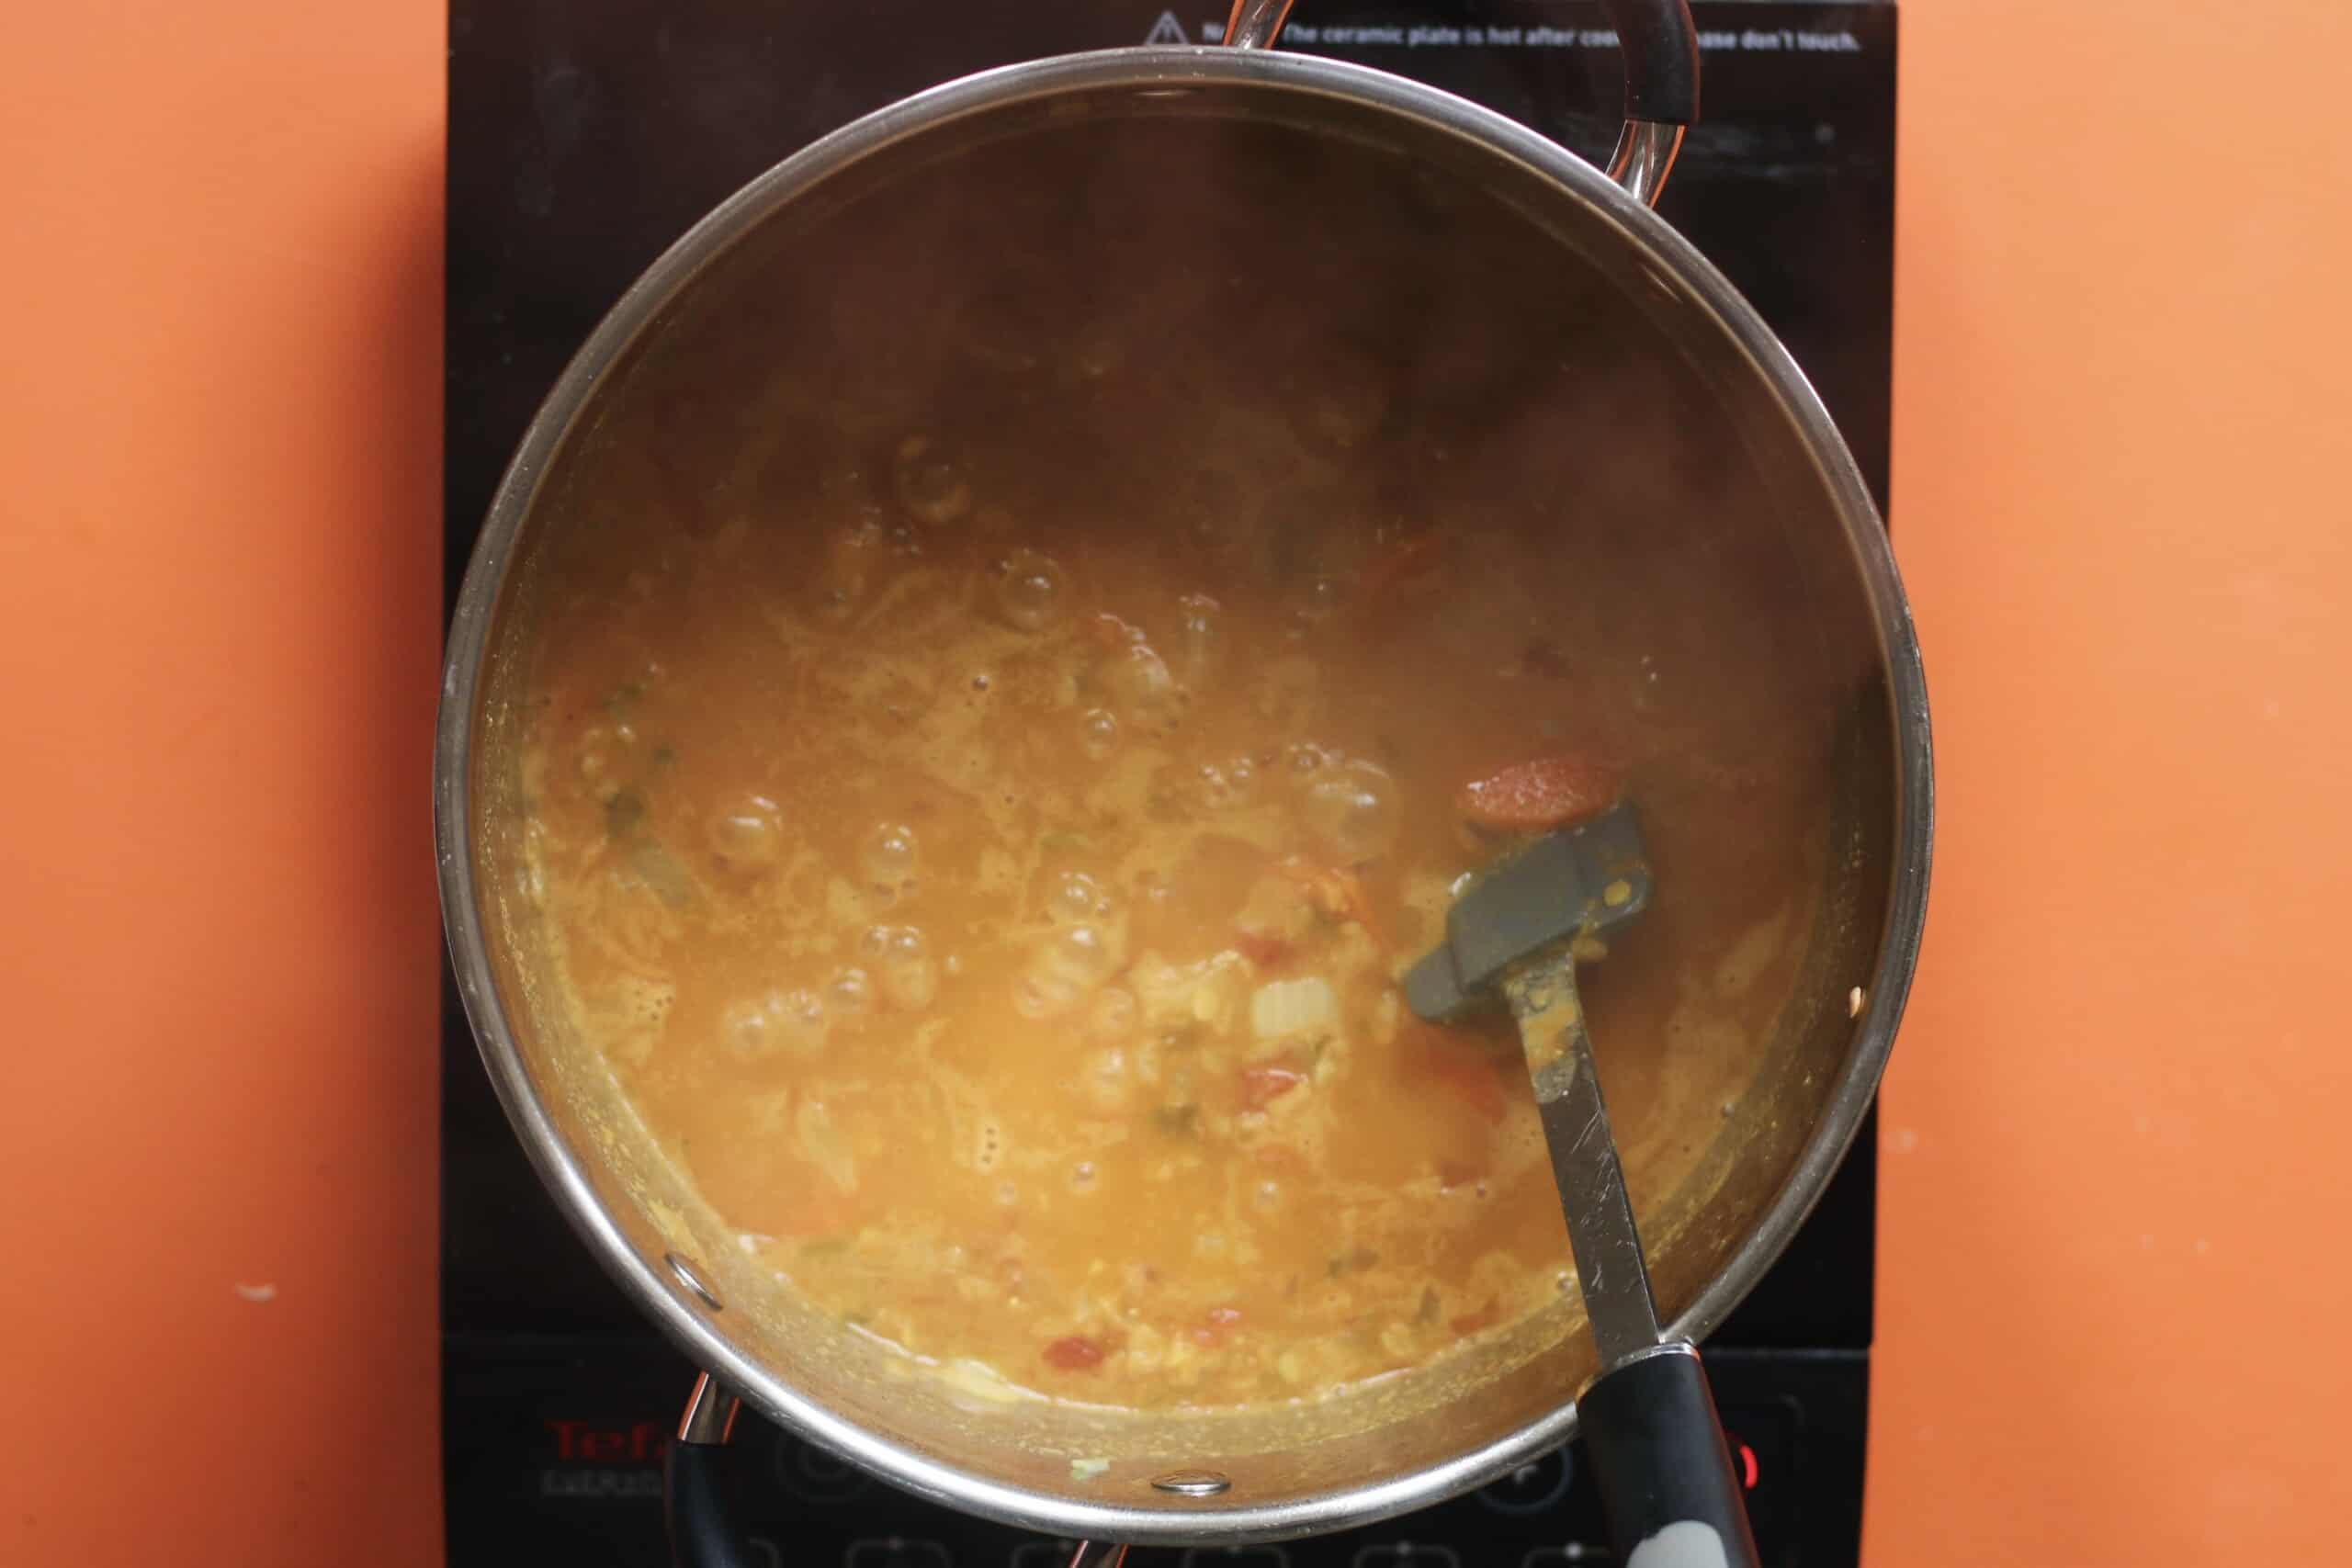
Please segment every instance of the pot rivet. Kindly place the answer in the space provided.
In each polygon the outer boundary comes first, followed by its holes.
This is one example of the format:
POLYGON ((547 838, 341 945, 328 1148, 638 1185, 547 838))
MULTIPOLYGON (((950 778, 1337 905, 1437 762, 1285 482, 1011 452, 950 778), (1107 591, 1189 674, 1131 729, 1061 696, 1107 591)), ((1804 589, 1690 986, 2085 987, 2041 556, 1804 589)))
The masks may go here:
POLYGON ((713 1312, 723 1310, 722 1304, 710 1288, 703 1280, 693 1264, 673 1250, 665 1254, 664 1261, 678 1282, 713 1312))
POLYGON ((1213 1496, 1227 1491, 1232 1483, 1226 1475, 1204 1470, 1179 1470, 1153 1478, 1149 1484, 1156 1490, 1180 1495, 1200 1497, 1213 1496))

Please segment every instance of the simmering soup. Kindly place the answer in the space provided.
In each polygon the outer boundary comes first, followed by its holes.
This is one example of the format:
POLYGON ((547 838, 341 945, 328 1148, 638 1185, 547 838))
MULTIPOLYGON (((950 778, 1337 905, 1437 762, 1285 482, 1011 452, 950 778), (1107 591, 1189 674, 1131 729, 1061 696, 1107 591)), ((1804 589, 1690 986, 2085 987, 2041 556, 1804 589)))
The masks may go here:
MULTIPOLYGON (((529 888, 554 934, 570 1011, 668 1155, 753 1258, 828 1312, 925 1360, 1057 1398, 1148 1408, 1297 1399, 1432 1360, 1562 1296, 1573 1265, 1509 1019, 1441 1029, 1404 1010, 1397 976, 1438 940, 1453 888, 1528 830, 1628 795, 1640 806, 1658 881, 1653 910, 1584 955, 1588 1010, 1638 1211, 1653 1216, 1699 1160, 1786 995, 1819 861, 1818 769, 1771 554, 1736 527, 1657 516, 1611 441, 1668 429, 1691 388, 1607 362, 1604 333, 1556 283, 1552 247, 1502 209, 1436 210, 1455 243, 1350 249, 1344 218, 1399 198, 1335 178, 1258 216, 1249 275, 1150 263, 1188 244, 1155 199, 1096 191, 1080 244, 1054 213, 960 208, 941 181, 923 220, 969 241, 955 276, 816 264, 658 342, 568 462, 562 537, 537 579, 523 771, 529 888), (1268 310, 1260 278, 1351 278, 1268 310)), ((887 224, 850 209, 802 253, 892 255, 887 224)))

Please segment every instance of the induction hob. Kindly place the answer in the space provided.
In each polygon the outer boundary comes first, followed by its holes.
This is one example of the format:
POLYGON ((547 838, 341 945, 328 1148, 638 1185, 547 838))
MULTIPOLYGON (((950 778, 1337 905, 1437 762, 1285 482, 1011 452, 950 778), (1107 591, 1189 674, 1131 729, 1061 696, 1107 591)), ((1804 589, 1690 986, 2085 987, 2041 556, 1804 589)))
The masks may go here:
MULTIPOLYGON (((1071 50, 1217 37, 1222 4, 1166 8, 1151 0, 1028 0, 995 7, 911 0, 784 6, 731 0, 452 0, 449 84, 446 521, 451 600, 500 468, 561 366, 631 278, 706 209, 770 164, 871 107, 973 70, 1071 50)), ((448 1557, 458 1568, 562 1560, 570 1568, 661 1564, 660 1459, 692 1371, 628 1306, 547 1200, 497 1107, 445 976, 443 1122, 444 1436, 448 1557)), ((1883 507, 1889 440, 1896 12, 1893 6, 1700 0, 1706 120, 1690 133, 1659 210, 1725 272, 1781 335, 1819 390, 1883 507)), ((1709 1365, 1745 1469, 1759 1547, 1773 1568, 1852 1563, 1858 1555, 1871 1306, 1875 1122, 1781 1261, 1710 1343, 1709 1365)), ((1303 0, 1282 45, 1393 70, 1489 104, 1593 158, 1606 154, 1619 126, 1620 67, 1598 6, 1534 0, 1303 0)), ((1057 1547, 908 1498, 748 1418, 736 1438, 747 1504, 775 1562, 865 1568, 1050 1568, 1057 1547)), ((1277 1568, 1473 1568, 1606 1559, 1597 1506, 1571 1447, 1473 1496, 1367 1530, 1275 1546, 1136 1556, 1277 1568)))

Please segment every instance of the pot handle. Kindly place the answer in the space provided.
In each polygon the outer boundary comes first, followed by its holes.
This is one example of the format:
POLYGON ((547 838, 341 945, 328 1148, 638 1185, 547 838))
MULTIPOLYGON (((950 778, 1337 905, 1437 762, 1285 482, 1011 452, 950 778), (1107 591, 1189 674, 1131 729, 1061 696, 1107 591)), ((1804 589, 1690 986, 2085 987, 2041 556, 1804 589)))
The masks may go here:
MULTIPOLYGON (((1688 127, 1699 118, 1700 55, 1697 34, 1686 0, 1601 0, 1618 38, 1626 73, 1623 130, 1607 167, 1609 176, 1646 207, 1656 205, 1688 127)), ((1224 37, 1227 46, 1248 49, 1272 47, 1295 0, 1234 0, 1224 37)))
POLYGON ((1663 1568, 1668 1564, 1706 1564, 1715 1568, 1758 1568, 1759 1559, 1747 1518, 1743 1481, 1734 1465, 1705 1372, 1694 1346, 1678 1340, 1635 1355, 1603 1372, 1577 1399, 1577 1422, 1600 1496, 1615 1560, 1628 1568, 1663 1568))
POLYGON ((707 1373, 698 1373, 673 1441, 668 1447, 663 1468, 663 1514, 673 1568, 766 1568, 767 1559, 749 1543, 738 1515, 725 1452, 741 1402, 707 1373))

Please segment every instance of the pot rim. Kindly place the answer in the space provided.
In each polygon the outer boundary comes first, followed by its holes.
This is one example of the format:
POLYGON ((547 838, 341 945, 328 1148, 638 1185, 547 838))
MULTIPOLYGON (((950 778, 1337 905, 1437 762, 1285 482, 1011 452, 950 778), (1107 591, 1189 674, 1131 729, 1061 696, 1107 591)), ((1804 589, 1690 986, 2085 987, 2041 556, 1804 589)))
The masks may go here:
POLYGON ((965 76, 871 112, 778 163, 704 216, 633 282, 571 360, 538 409, 496 488, 452 615, 437 722, 434 788, 437 874, 447 937, 466 1013, 495 1090, 544 1185, 605 1270, 684 1353, 782 1427, 909 1492, 1007 1524, 1068 1537, 1172 1545, 1267 1540, 1344 1529, 1402 1514, 1472 1490, 1575 1435, 1572 1401, 1494 1441, 1436 1464, 1301 1498, 1222 1506, 1168 1497, 1130 1504, 1079 1501, 989 1479, 876 1435, 776 1376, 740 1348, 707 1306, 634 1248, 594 1193, 578 1152, 562 1135, 522 1057, 493 980, 473 880, 469 770, 478 682, 515 540, 547 468, 602 379, 662 310, 739 237, 821 181, 900 141, 989 109, 1073 90, 1243 85, 1339 99, 1419 119, 1532 171, 1588 209, 1711 311, 1791 415, 1834 501, 1876 625, 1894 712, 1896 811, 1891 897, 1864 1010, 1838 1086, 1763 1218, 1666 1332, 1700 1341, 1729 1314, 1787 1246, 1834 1173, 1870 1109, 1905 1002, 1924 927, 1932 833, 1931 751, 1924 674, 1905 597, 1875 507, 1850 454, 1802 370, 1727 279, 1674 229, 1578 156, 1512 119, 1453 95, 1375 69, 1311 55, 1208 46, 1150 46, 1056 56, 965 76))

